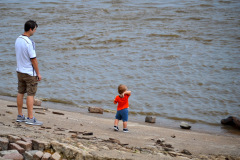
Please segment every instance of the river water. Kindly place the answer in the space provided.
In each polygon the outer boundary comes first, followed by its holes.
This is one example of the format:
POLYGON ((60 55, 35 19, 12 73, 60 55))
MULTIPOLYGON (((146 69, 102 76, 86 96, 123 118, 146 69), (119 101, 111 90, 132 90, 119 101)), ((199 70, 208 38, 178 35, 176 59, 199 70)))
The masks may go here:
POLYGON ((112 111, 116 110, 113 100, 117 94, 117 85, 126 84, 133 93, 129 100, 131 113, 129 117, 152 115, 157 117, 157 123, 163 125, 177 125, 182 121, 190 122, 195 128, 223 132, 229 132, 226 128, 221 126, 220 120, 230 115, 240 117, 240 7, 240 0, 204 0, 200 1, 190 0, 169 0, 165 1, 149 0, 83 0, 79 1, 71 0, 36 0, 32 1, 0 0, 0 8, 1 12, 0 21, 0 73, 1 77, 0 90, 0 95, 16 97, 17 90, 16 61, 14 47, 15 39, 22 33, 25 21, 32 19, 36 20, 39 26, 35 34, 31 37, 36 43, 36 50, 41 74, 43 78, 38 87, 37 97, 47 101, 73 105, 74 107, 85 108, 89 106, 103 107, 105 109, 112 111))

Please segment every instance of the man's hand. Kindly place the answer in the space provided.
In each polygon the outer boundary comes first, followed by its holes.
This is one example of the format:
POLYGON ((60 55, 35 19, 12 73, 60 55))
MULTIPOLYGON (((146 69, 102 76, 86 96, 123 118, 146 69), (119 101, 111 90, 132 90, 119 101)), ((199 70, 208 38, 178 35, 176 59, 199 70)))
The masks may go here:
POLYGON ((40 81, 41 81, 42 78, 40 74, 38 75, 37 76, 37 80, 40 81))

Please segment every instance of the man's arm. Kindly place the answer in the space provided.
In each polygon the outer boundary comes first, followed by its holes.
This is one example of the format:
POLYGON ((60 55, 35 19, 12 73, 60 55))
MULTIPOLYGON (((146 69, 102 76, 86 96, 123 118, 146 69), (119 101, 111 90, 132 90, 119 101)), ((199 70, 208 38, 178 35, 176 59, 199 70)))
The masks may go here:
POLYGON ((39 71, 37 58, 32 58, 31 61, 35 71, 36 71, 37 77, 38 77, 38 81, 41 81, 42 78, 39 71))

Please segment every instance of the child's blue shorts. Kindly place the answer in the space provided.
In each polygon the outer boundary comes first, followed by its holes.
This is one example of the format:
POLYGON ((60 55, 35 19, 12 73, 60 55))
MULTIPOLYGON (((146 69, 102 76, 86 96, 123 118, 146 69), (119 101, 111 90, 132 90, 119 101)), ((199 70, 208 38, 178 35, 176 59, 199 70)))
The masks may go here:
POLYGON ((119 120, 122 120, 123 122, 128 121, 128 108, 125 109, 117 111, 115 118, 119 120))

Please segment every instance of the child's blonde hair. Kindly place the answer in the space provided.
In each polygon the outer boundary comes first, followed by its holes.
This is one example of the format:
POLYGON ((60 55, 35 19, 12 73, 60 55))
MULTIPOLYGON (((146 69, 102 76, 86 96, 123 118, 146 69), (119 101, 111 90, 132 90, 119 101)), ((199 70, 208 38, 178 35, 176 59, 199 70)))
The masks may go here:
POLYGON ((121 83, 118 87, 118 93, 120 94, 124 93, 127 89, 127 86, 122 84, 121 83))

